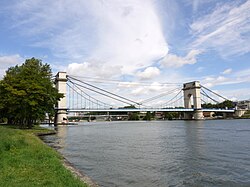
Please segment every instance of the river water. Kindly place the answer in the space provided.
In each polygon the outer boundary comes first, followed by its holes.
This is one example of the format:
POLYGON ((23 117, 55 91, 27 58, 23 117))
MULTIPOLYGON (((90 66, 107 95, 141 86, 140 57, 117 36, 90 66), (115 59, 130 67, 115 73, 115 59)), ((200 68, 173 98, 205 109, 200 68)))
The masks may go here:
POLYGON ((77 168, 82 171, 101 186, 106 187, 111 187, 115 186, 124 187, 150 187, 157 186, 161 187, 170 186, 186 186, 190 187, 207 186, 223 186, 227 187, 234 186, 250 186, 250 120, 208 120, 206 121, 170 121, 128 122, 109 122, 83 123, 76 126, 59 126, 57 135, 45 137, 45 141, 49 144, 54 146, 77 168))

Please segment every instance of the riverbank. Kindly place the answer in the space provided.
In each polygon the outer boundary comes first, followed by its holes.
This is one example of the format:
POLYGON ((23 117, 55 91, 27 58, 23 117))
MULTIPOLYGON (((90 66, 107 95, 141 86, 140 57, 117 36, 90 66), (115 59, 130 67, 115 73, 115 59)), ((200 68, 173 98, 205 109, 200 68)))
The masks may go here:
POLYGON ((38 128, 30 130, 23 130, 11 128, 4 126, 0 126, 0 186, 67 186, 88 187, 81 180, 73 175, 70 170, 66 169, 63 164, 63 157, 58 153, 54 150, 43 143, 36 135, 46 134, 54 132, 46 129, 38 128))

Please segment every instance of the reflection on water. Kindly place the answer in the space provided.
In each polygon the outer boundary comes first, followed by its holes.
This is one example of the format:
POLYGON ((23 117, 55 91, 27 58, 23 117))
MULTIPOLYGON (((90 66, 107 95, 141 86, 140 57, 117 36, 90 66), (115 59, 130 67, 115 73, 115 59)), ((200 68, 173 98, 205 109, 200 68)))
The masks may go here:
POLYGON ((94 180, 101 186, 109 187, 116 186, 132 186, 136 187, 141 186, 145 187, 150 186, 239 186, 250 186, 250 161, 249 157, 250 153, 250 120, 218 120, 216 121, 172 121, 150 122, 116 122, 84 123, 77 126, 65 126, 59 127, 57 135, 45 137, 46 141, 58 149, 68 160, 94 180))

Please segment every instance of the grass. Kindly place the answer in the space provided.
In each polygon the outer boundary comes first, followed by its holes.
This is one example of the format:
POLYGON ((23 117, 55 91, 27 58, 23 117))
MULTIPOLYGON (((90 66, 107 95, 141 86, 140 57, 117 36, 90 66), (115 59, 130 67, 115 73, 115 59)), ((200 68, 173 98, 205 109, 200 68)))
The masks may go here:
POLYGON ((88 187, 84 184, 62 165, 62 157, 54 150, 43 143, 34 133, 43 133, 48 130, 39 129, 39 128, 31 130, 21 130, 7 127, 3 126, 0 126, 0 187, 17 187, 48 186, 59 187, 63 186, 72 187, 88 187))

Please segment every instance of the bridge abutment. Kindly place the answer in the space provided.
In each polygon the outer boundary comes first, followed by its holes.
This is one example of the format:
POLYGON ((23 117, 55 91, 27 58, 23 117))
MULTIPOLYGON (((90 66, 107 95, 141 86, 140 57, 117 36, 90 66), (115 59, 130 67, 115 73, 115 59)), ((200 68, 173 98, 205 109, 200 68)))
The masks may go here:
POLYGON ((65 96, 59 100, 56 107, 56 113, 54 123, 57 124, 64 124, 68 122, 67 117, 67 102, 66 98, 67 86, 67 79, 66 72, 58 72, 56 76, 55 82, 55 86, 58 90, 58 92, 63 94, 65 96))
POLYGON ((234 114, 235 117, 241 117, 248 111, 245 109, 237 109, 234 114))

